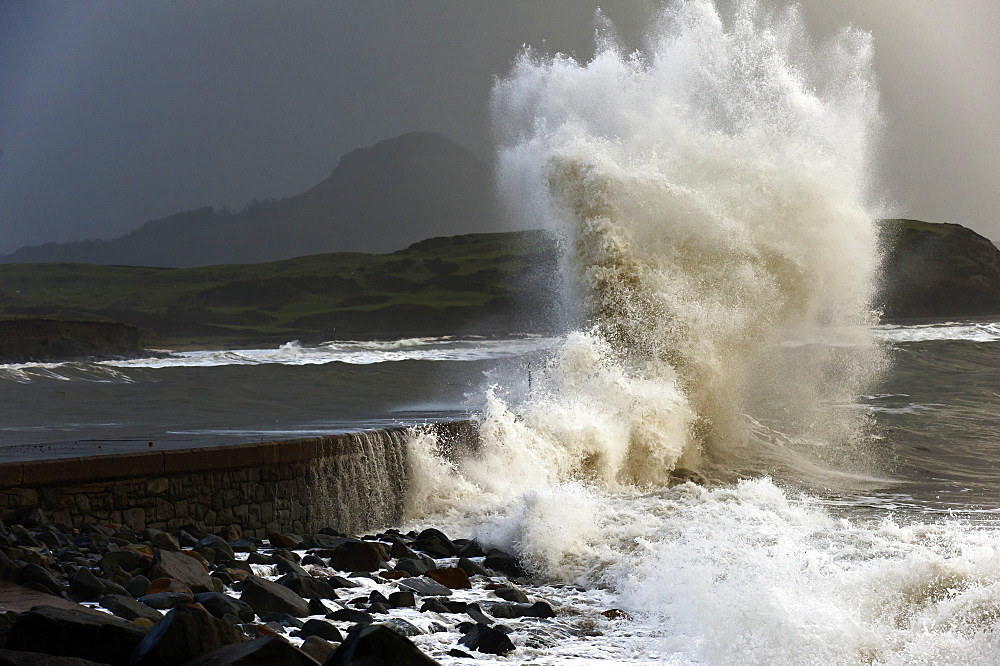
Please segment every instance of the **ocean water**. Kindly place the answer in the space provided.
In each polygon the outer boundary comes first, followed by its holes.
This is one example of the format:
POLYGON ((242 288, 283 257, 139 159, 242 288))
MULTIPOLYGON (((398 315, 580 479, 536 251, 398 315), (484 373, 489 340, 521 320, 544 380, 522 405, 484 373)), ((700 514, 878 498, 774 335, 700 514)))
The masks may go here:
MULTIPOLYGON (((270 439, 373 425, 473 416, 480 421, 481 449, 454 465, 438 452, 434 438, 415 429, 410 443, 407 527, 432 526, 519 554, 535 573, 533 592, 555 603, 559 617, 511 635, 519 650, 506 659, 477 655, 477 662, 690 664, 992 664, 1000 662, 1000 403, 995 370, 1000 362, 1000 322, 949 322, 916 326, 879 325, 868 305, 879 276, 880 249, 874 221, 887 210, 878 186, 877 148, 883 131, 869 35, 846 28, 824 44, 811 44, 795 9, 772 12, 748 2, 722 13, 710 2, 694 0, 666 8, 639 52, 621 48, 607 26, 591 62, 525 51, 493 90, 500 188, 510 212, 564 238, 564 333, 550 338, 405 340, 394 343, 357 342, 251 351, 197 352, 133 361, 0 367, 0 431, 7 457, 270 439), (608 620, 599 612, 623 609, 632 619, 608 620)), ((455 637, 428 633, 414 639, 443 663, 471 663, 445 656, 455 637)))

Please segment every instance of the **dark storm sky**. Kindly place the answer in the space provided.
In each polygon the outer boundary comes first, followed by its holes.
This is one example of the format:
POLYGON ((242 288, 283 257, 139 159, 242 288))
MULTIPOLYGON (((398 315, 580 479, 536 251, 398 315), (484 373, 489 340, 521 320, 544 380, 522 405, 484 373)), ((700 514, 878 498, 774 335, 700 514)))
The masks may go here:
MULTIPOLYGON (((274 2, 264 0, 134 3, 3 0, 0 11, 0 253, 43 242, 119 236, 149 219, 204 205, 240 207, 251 199, 294 195, 324 178, 345 152, 412 130, 438 131, 462 143, 488 161, 492 153, 487 102, 493 76, 504 74, 523 43, 586 57, 593 51, 594 10, 599 3, 629 43, 636 46, 656 3, 580 1, 274 2)), ((877 69, 890 132, 885 154, 887 194, 899 213, 930 220, 961 222, 996 240, 1000 236, 1000 3, 890 0, 829 3, 817 0, 804 3, 805 17, 819 39, 846 22, 870 31, 875 36, 877 69)))

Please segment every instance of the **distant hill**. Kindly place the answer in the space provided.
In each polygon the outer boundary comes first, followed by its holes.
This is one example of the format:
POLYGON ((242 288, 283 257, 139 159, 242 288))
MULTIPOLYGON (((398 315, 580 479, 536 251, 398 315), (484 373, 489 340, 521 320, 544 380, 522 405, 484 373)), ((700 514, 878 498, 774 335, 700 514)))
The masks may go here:
MULTIPOLYGON (((7 355, 45 357, 51 350, 28 351, 32 335, 41 342, 59 338, 60 350, 74 340, 82 347, 97 339, 94 354, 107 354, 105 324, 73 329, 58 325, 40 337, 38 321, 119 322, 141 329, 147 346, 274 344, 294 339, 306 342, 340 339, 362 339, 469 334, 501 335, 558 331, 558 246, 555 239, 540 230, 431 238, 387 254, 329 253, 258 264, 235 264, 182 268, 151 268, 64 263, 0 264, 0 320, 9 320, 4 335, 17 337, 18 348, 7 355)), ((929 223, 913 220, 886 220, 881 223, 886 255, 882 284, 873 306, 883 310, 886 321, 1000 316, 1000 251, 987 239, 959 225, 929 223)))
POLYGON ((202 207, 150 222, 117 239, 45 244, 23 248, 0 258, 0 263, 68 262, 113 265, 180 267, 230 263, 255 263, 327 252, 390 252, 429 237, 497 230, 489 167, 457 143, 435 133, 411 133, 345 154, 329 177, 302 194, 279 200, 255 202, 237 213, 202 207))
POLYGON ((0 265, 0 320, 12 320, 34 328, 39 318, 64 321, 115 321, 141 328, 149 346, 211 345, 277 343, 295 339, 308 342, 338 339, 390 338, 463 334, 502 335, 553 331, 557 290, 555 241, 539 230, 432 238, 390 254, 331 253, 258 264, 235 264, 172 269, 59 263, 0 265))

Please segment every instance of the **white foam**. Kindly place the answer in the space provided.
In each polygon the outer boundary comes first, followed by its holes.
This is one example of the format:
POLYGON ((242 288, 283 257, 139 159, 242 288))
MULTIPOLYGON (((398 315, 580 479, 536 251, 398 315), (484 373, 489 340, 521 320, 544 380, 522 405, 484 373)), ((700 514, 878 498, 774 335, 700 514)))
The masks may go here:
POLYGON ((527 336, 522 338, 490 339, 469 337, 411 338, 392 341, 354 341, 332 342, 311 346, 292 341, 277 348, 225 350, 204 350, 168 352, 161 357, 80 362, 42 363, 36 362, 0 365, 0 378, 23 382, 39 378, 51 378, 69 381, 76 379, 116 381, 128 377, 114 369, 146 368, 155 369, 185 367, 215 367, 219 366, 277 364, 293 366, 338 363, 362 365, 412 360, 437 361, 473 361, 514 357, 547 349, 557 342, 553 337, 527 336))
POLYGON ((1000 322, 948 322, 937 324, 915 325, 885 325, 875 328, 875 335, 884 340, 895 343, 950 341, 964 341, 986 343, 1000 341, 1000 322))

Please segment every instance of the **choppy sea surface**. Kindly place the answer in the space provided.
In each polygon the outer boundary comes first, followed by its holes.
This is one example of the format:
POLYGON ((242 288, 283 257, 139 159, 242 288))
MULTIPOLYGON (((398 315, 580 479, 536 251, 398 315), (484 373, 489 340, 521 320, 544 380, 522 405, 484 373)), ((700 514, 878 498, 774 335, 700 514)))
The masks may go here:
MULTIPOLYGON (((817 472, 801 465, 743 473, 738 478, 642 487, 594 487, 583 481, 562 481, 504 495, 493 489, 479 505, 455 470, 432 470, 417 478, 436 496, 414 496, 410 510, 411 526, 433 525, 520 552, 541 573, 532 592, 564 608, 556 622, 515 632, 516 658, 537 663, 982 663, 995 663, 1000 657, 1000 402, 996 370, 1000 365, 1000 323, 955 322, 921 326, 879 326, 873 334, 887 345, 893 363, 879 390, 833 409, 861 410, 874 416, 864 475, 851 468, 855 483, 845 484, 833 466, 817 472), (633 620, 606 620, 599 610, 625 608, 633 620)), ((482 408, 483 389, 499 379, 526 378, 561 343, 559 338, 478 339, 435 338, 380 342, 353 342, 304 347, 290 343, 277 349, 185 352, 153 359, 0 366, 0 432, 3 460, 135 449, 284 438, 363 427, 465 417, 482 408)), ((416 641, 444 662, 451 662, 444 639, 431 634, 416 641)))

